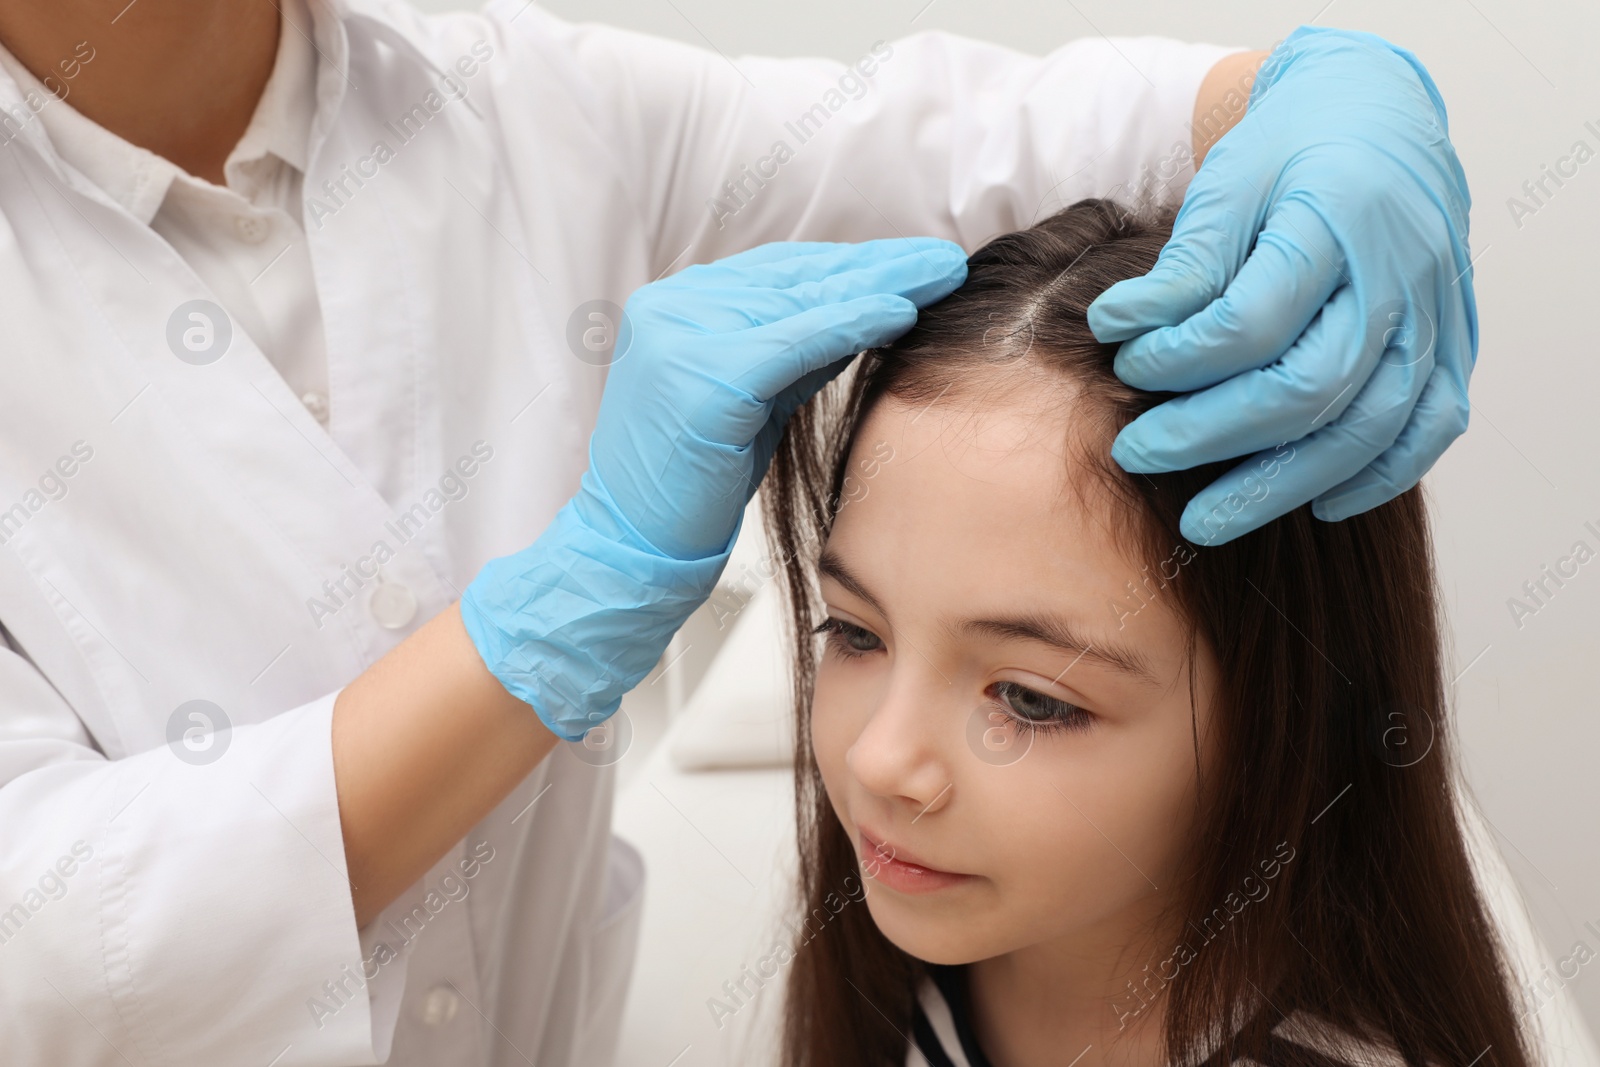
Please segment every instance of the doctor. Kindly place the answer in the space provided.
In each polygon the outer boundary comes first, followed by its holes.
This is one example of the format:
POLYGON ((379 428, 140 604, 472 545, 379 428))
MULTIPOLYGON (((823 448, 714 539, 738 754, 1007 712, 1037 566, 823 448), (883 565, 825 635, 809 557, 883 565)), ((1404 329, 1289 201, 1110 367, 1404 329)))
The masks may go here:
POLYGON ((1106 294, 1090 318, 1135 385, 1192 392, 1129 428, 1115 454, 1131 470, 1159 470, 1293 444, 1299 457, 1267 485, 1248 461, 1190 509, 1190 538, 1221 542, 1307 501, 1333 521, 1411 486, 1465 424, 1465 385, 1476 347, 1464 184, 1434 85, 1413 57, 1371 36, 1303 28, 1266 54, 1158 39, 1080 40, 1039 59, 943 34, 887 35, 852 63, 738 57, 558 19, 520 0, 438 19, 379 1, 62 0, 0 4, 0 372, 0 1056, 7 1065, 567 1065, 607 1061, 630 968, 641 873, 637 856, 609 836, 612 773, 567 741, 605 720, 712 586, 785 416, 859 349, 896 335, 965 276, 962 249, 1086 195, 1189 197, 1158 270, 1106 294))

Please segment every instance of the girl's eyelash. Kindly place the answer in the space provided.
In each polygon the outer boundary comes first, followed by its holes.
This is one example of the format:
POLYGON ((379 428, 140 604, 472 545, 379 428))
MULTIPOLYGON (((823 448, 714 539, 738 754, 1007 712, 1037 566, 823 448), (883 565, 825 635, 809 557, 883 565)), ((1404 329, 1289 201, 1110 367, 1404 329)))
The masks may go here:
POLYGON ((860 657, 878 649, 864 649, 856 647, 850 643, 852 639, 867 639, 878 642, 881 648, 881 642, 876 636, 866 629, 830 616, 826 618, 814 628, 813 633, 826 635, 828 647, 843 658, 852 659, 860 657))
MULTIPOLYGON (((1093 716, 1082 708, 1065 701, 1046 695, 1015 682, 1002 681, 990 687, 997 694, 994 702, 1004 717, 1020 729, 1038 732, 1087 729, 1093 723, 1093 716), (1044 714, 1028 714, 1013 706, 1012 701, 1027 701, 1042 707, 1044 714)), ((826 635, 828 648, 846 660, 859 658, 882 647, 882 642, 877 636, 864 628, 829 615, 813 629, 812 633, 826 635), (868 641, 876 643, 879 648, 859 648, 851 641, 868 641)))
POLYGON ((1093 716, 1082 708, 1070 703, 1038 692, 1015 682, 1002 681, 991 687, 1001 698, 995 701, 1004 715, 1020 729, 1032 731, 1078 731, 1087 729, 1093 723, 1093 716), (1010 704, 1012 699, 1026 699, 1043 705, 1046 715, 1023 713, 1010 704))

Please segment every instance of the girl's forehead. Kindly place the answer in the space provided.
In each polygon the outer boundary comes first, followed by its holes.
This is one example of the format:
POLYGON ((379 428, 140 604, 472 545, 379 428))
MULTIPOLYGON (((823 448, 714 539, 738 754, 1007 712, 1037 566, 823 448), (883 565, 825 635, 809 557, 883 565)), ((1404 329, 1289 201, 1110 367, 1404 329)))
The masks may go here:
MULTIPOLYGON (((1079 451, 1069 443, 1068 417, 1059 405, 908 404, 890 399, 876 406, 858 429, 829 543, 830 551, 905 610, 944 614, 965 613, 981 605, 998 610, 1006 603, 1067 611, 1122 629, 1127 615, 1113 608, 1127 598, 1127 583, 1144 581, 1146 562, 1136 557, 1130 517, 1109 492, 1083 489, 1095 476, 1070 470, 1079 451)), ((1161 615, 1176 628, 1176 603, 1163 605, 1143 618, 1148 627, 1161 615)))
POLYGON ((856 432, 847 475, 858 480, 857 495, 863 497, 870 487, 862 475, 903 474, 908 489, 917 488, 925 505, 944 499, 949 506, 984 505, 983 493, 991 493, 990 504, 1010 503, 1018 520, 1029 516, 1055 527, 1107 515, 1112 509, 1111 499, 1070 500, 1087 494, 1067 492, 1092 483, 1096 475, 1086 467, 1075 404, 1060 396, 1037 396, 1014 390, 985 396, 940 397, 930 402, 909 402, 890 397, 875 405, 856 432))

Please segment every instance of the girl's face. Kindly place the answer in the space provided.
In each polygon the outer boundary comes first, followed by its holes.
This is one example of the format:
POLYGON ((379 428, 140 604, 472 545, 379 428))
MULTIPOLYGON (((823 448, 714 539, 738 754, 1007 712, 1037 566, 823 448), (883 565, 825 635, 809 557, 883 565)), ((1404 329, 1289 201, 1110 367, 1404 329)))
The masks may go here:
POLYGON ((903 951, 932 963, 966 963, 1048 943, 1080 959, 1111 956, 1148 936, 1175 883, 1195 812, 1197 751, 1207 761, 1214 660, 1197 648, 1192 706, 1186 632, 1164 581, 1195 556, 1177 544, 1160 565, 1135 564, 1127 522, 1091 488, 1080 496, 1067 485, 1064 412, 1022 398, 964 411, 947 401, 923 408, 882 400, 859 431, 841 509, 822 558, 821 585, 830 620, 812 708, 812 743, 831 802, 875 884, 867 902, 880 930, 903 951))

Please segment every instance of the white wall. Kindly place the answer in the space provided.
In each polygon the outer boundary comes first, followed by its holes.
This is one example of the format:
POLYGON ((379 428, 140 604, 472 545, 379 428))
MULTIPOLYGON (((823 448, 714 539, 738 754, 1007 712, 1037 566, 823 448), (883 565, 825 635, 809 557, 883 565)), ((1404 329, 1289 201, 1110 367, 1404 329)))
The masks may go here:
MULTIPOLYGON (((1519 629, 1506 603, 1581 538, 1600 549, 1600 537, 1583 529, 1588 520, 1600 531, 1600 354, 1587 321, 1599 304, 1593 242, 1600 233, 1600 158, 1590 162, 1533 216, 1514 225, 1506 201, 1581 138, 1600 152, 1600 130, 1599 5, 1501 0, 1425 0, 1404 4, 1359 0, 1218 0, 1214 3, 1012 0, 807 0, 802 4, 716 0, 551 0, 545 7, 570 20, 597 19, 737 54, 820 54, 851 61, 879 37, 891 40, 920 29, 944 29, 1036 52, 1081 36, 1149 34, 1266 48, 1304 21, 1375 32, 1414 50, 1434 75, 1449 106, 1452 132, 1474 192, 1472 232, 1482 333, 1471 429, 1427 480, 1435 507, 1441 578, 1455 644, 1456 671, 1468 668, 1456 687, 1466 770, 1557 959, 1570 953, 1577 939, 1600 951, 1600 940, 1583 923, 1600 928, 1600 697, 1600 560, 1586 566, 1519 629)), ((1568 984, 1600 1033, 1600 966, 1589 966, 1568 984)), ((469 5, 446 0, 420 0, 430 11, 469 5)))

